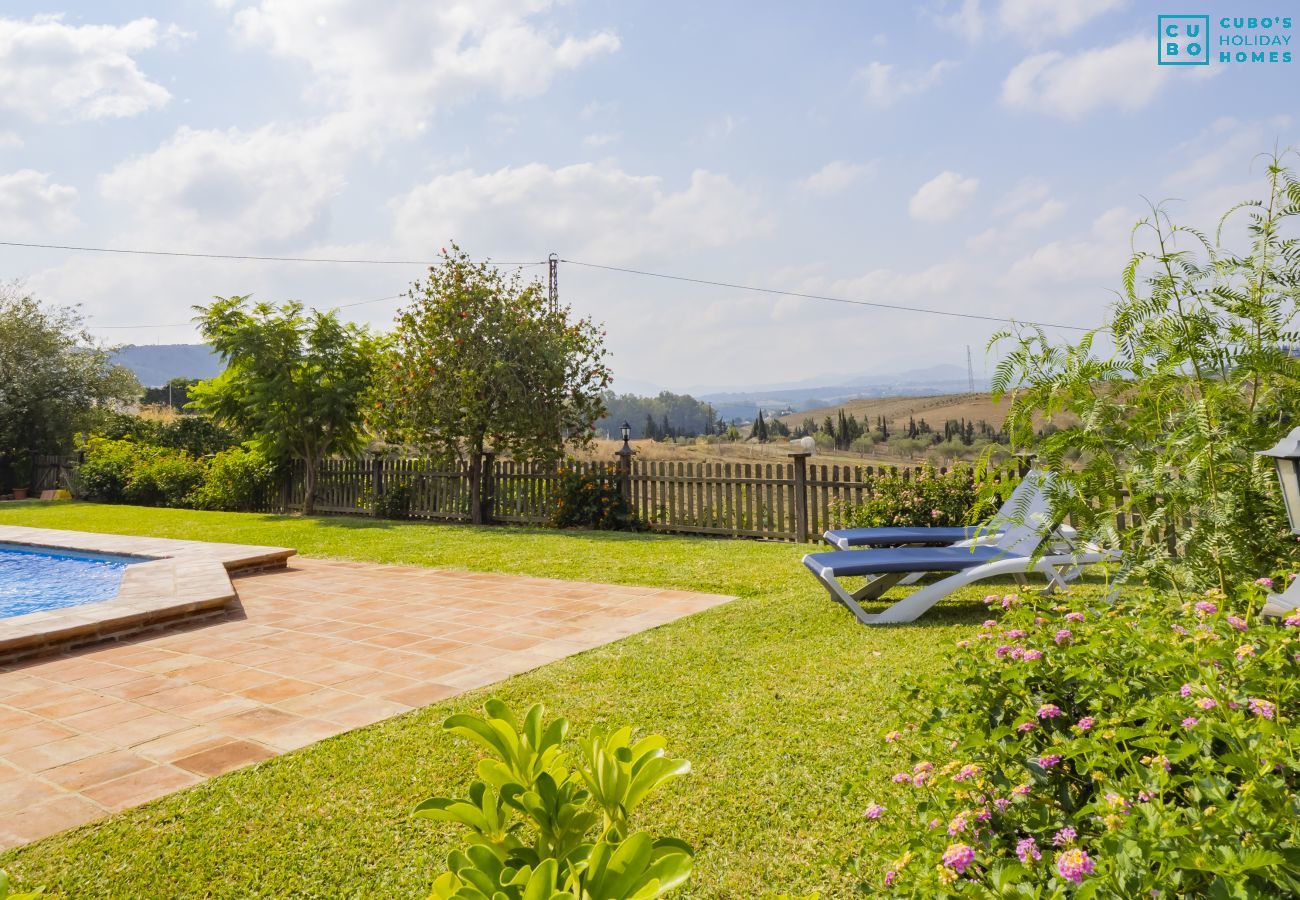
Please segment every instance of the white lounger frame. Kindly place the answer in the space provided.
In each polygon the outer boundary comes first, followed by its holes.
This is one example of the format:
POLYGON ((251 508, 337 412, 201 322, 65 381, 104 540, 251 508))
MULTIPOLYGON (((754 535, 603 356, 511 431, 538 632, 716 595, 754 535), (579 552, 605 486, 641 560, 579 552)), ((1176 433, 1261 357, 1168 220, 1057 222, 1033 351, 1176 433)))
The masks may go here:
POLYGON ((960 542, 952 546, 988 545, 1001 549, 1006 556, 957 572, 918 590, 879 613, 866 613, 859 601, 878 599, 894 585, 914 583, 932 571, 890 573, 874 576, 859 590, 851 593, 838 581, 831 566, 819 566, 805 557, 805 565, 828 590, 832 598, 847 607, 862 624, 870 625, 912 622, 953 591, 981 580, 1002 575, 1024 576, 1032 572, 1043 574, 1049 581, 1043 593, 1066 587, 1067 582, 1078 577, 1085 566, 1119 559, 1119 553, 1092 546, 1076 549, 1071 539, 1075 532, 1052 528, 1047 490, 1052 478, 1051 474, 1030 471, 989 525, 989 537, 960 542), (1051 552, 1034 560, 1033 554, 1045 538, 1054 540, 1051 552))
POLYGON ((829 567, 808 567, 836 601, 846 606, 863 625, 899 624, 913 621, 955 590, 984 579, 1004 575, 1024 575, 1036 571, 1049 580, 1044 593, 1061 588, 1085 566, 1118 559, 1118 553, 1097 550, 1072 554, 1043 556, 1036 560, 1026 556, 1012 555, 957 572, 915 591, 878 614, 867 613, 859 602, 877 599, 895 585, 912 582, 930 573, 892 573, 873 577, 858 591, 850 592, 838 581, 829 567))

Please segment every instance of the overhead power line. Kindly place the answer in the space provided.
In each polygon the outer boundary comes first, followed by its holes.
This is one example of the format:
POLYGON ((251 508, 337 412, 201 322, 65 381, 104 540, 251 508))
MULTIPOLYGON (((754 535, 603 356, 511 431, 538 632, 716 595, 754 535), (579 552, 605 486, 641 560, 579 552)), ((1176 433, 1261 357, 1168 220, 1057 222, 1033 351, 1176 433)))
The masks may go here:
MULTIPOLYGON (((413 260, 272 256, 211 253, 125 248, 85 247, 79 246, 0 241, 0 246, 34 249, 42 249, 115 254, 248 261, 382 265, 434 265, 437 260, 413 260)), ((494 262, 500 266, 536 266, 548 264, 543 260, 522 262, 494 262)))
MULTIPOLYGON (((116 325, 87 326, 94 329, 133 329, 156 328, 166 328, 191 326, 195 323, 191 322, 160 324, 116 325)), ((338 304, 327 308, 331 311, 390 300, 399 299, 407 294, 400 293, 379 298, 338 304)))
POLYGON ((1011 317, 1002 317, 880 302, 836 297, 726 282, 599 264, 568 259, 560 259, 565 263, 597 269, 677 281, 774 295, 916 313, 993 322, 1001 324, 1017 323, 1048 328, 1081 331, 1094 330, 1083 326, 1039 322, 1011 317))

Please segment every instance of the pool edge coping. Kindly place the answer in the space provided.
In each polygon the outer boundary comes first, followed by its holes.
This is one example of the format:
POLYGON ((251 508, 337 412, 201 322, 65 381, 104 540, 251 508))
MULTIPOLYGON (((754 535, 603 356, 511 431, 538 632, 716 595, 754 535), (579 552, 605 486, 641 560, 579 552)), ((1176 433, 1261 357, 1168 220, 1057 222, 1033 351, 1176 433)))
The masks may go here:
POLYGON ((0 665, 100 641, 124 637, 160 624, 217 613, 238 597, 231 576, 264 569, 284 567, 297 550, 291 548, 217 543, 0 525, 0 543, 115 555, 147 557, 148 561, 127 565, 116 595, 110 599, 0 619, 0 665))

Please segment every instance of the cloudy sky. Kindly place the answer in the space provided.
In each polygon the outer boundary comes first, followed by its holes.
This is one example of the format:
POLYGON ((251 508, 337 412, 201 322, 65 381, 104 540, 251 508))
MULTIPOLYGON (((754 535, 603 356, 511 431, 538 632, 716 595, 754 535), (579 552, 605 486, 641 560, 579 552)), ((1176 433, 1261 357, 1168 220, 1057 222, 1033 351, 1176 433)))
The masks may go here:
MULTIPOLYGON (((656 0, 471 0, 239 0, 74 3, 9 1, 0 14, 0 241, 247 255, 428 260, 452 238, 474 255, 509 262, 563 259, 876 302, 1091 326, 1103 317, 1127 254, 1129 230, 1149 199, 1175 198, 1173 213, 1207 229, 1231 202, 1259 194, 1259 152, 1297 143, 1296 64, 1178 68, 1156 66, 1156 14, 1188 11, 1139 0, 1009 0, 793 4, 656 0)), ((992 323, 830 303, 621 274, 562 263, 561 298, 607 324, 615 371, 623 386, 685 388, 801 380, 827 373, 887 372, 964 359, 973 344, 978 375, 992 323)), ((98 335, 116 343, 191 342, 191 305, 234 292, 325 307, 397 295, 420 273, 419 265, 346 265, 130 256, 0 247, 0 277, 21 279, 46 301, 82 305, 98 335)), ((349 317, 386 328, 399 301, 347 306, 349 317)), ((1248 4, 1207 3, 1194 12, 1242 14, 1248 4)))

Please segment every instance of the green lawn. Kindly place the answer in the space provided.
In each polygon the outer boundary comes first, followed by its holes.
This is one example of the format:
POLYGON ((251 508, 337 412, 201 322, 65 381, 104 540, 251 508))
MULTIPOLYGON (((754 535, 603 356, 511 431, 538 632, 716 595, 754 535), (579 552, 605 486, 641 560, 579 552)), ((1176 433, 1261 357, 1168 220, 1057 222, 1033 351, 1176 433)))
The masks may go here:
POLYGON ((640 821, 652 830, 682 836, 697 848, 697 874, 681 897, 760 897, 775 891, 821 891, 823 898, 853 896, 862 876, 876 876, 891 850, 888 826, 865 829, 861 810, 871 799, 897 807, 905 796, 889 782, 890 767, 877 753, 903 673, 939 677, 954 641, 985 615, 976 601, 991 589, 986 585, 940 607, 914 626, 866 629, 833 603, 798 564, 805 547, 755 542, 507 528, 407 525, 346 518, 310 519, 75 504, 0 505, 0 524, 292 546, 304 554, 733 593, 733 603, 394 719, 351 732, 2 856, 0 862, 22 885, 42 885, 64 897, 424 897, 456 832, 410 818, 412 805, 430 794, 462 793, 472 775, 473 751, 438 726, 452 712, 476 708, 493 693, 519 708, 540 699, 583 733, 594 722, 630 723, 668 735, 672 752, 692 760, 693 775, 670 786, 640 821))

